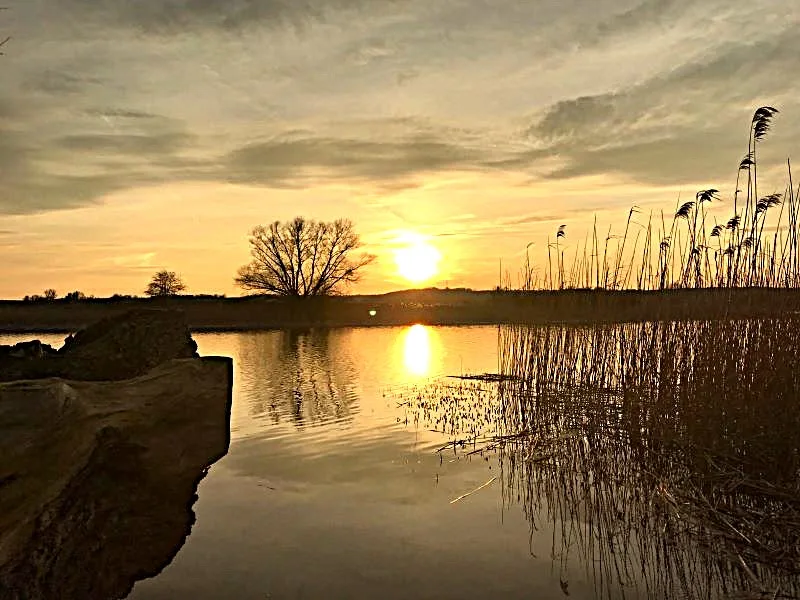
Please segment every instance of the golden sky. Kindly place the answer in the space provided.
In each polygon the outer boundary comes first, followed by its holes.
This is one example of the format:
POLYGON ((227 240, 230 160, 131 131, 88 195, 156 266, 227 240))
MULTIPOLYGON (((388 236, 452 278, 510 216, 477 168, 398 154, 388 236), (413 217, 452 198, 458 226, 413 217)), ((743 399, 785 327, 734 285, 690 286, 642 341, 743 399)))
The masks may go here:
POLYGON ((795 74, 800 62, 800 4, 793 0, 492 0, 228 0, 10 0, 0 16, 0 34, 13 36, 0 60, 0 176, 0 297, 16 298, 48 288, 105 296, 115 293, 141 293, 153 271, 164 268, 181 273, 191 292, 239 294, 232 282, 238 267, 249 261, 247 235, 253 226, 300 215, 317 219, 352 218, 367 250, 379 256, 352 291, 370 293, 410 286, 397 272, 393 251, 408 235, 425 237, 440 252, 439 272, 423 285, 494 287, 501 258, 514 281, 528 242, 537 261, 560 224, 567 224, 567 245, 581 238, 593 218, 622 227, 630 205, 672 213, 679 196, 692 199, 697 190, 713 186, 730 198, 738 162, 747 149, 747 127, 754 108, 766 103, 782 110, 763 149, 769 191, 784 191, 783 164, 800 132, 800 105, 795 74))

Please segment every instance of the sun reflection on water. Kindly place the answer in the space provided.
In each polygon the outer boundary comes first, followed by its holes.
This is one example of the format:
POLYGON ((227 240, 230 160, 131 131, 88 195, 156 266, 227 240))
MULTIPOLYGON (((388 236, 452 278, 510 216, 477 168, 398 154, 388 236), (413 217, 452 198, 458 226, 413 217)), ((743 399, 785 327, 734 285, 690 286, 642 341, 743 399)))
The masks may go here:
POLYGON ((425 376, 430 374, 432 349, 430 329, 420 324, 416 324, 409 328, 404 333, 404 363, 407 371, 411 374, 417 376, 425 376))

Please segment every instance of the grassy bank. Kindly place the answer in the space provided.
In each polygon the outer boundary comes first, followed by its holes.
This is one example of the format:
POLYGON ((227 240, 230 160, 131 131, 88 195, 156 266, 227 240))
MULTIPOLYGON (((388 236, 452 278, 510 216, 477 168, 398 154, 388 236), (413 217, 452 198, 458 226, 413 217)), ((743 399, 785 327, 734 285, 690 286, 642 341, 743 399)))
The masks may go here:
POLYGON ((192 331, 227 331, 308 327, 376 326, 422 324, 443 325, 580 323, 605 323, 780 316, 800 309, 800 290, 789 289, 741 288, 737 289, 686 289, 655 291, 578 290, 510 292, 447 290, 421 290, 398 292, 383 295, 296 299, 261 297, 230 298, 189 296, 158 299, 90 299, 78 301, 0 301, 0 331, 61 332, 73 331, 105 317, 140 307, 180 309, 184 312, 192 331))

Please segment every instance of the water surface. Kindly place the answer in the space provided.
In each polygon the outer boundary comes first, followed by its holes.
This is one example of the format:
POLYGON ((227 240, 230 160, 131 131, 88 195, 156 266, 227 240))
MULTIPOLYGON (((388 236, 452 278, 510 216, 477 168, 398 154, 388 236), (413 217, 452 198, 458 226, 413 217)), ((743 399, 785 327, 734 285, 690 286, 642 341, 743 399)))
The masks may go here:
MULTIPOLYGON (((791 367, 800 357, 797 322, 651 324, 575 328, 421 327, 256 332, 195 335, 201 354, 233 356, 235 373, 231 448, 199 485, 195 525, 184 547, 158 577, 137 583, 130 597, 136 600, 179 598, 567 598, 797 598, 800 567, 786 551, 800 527, 798 452, 800 416, 796 403, 800 382, 791 367), (484 373, 503 374, 495 381, 447 377, 484 373)), ((43 339, 58 346, 59 335, 43 339)))
MULTIPOLYGON (((505 508, 497 482, 452 505, 451 501, 485 483, 498 473, 498 459, 437 454, 435 450, 451 438, 409 423, 407 406, 399 406, 395 394, 449 374, 497 371, 497 329, 493 327, 465 328, 416 327, 196 335, 201 354, 233 355, 236 366, 231 450, 200 485, 196 525, 184 548, 159 577, 136 584, 131 599, 188 598, 475 598, 493 595, 515 598, 559 598, 564 596, 548 554, 550 532, 541 531, 540 556, 532 556, 528 524, 520 507, 505 508)), ((580 597, 581 579, 572 585, 573 597, 580 597)))

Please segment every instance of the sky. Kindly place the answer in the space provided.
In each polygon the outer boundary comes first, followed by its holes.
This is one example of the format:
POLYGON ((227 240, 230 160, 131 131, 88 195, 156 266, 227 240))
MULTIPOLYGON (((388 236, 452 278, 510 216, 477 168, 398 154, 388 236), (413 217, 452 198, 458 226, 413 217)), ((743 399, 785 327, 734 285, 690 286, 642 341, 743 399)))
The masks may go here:
POLYGON ((426 239, 440 254, 438 274, 420 285, 490 288, 498 283, 501 261, 513 284, 526 250, 539 262, 560 225, 567 225, 564 244, 576 244, 593 220, 622 229, 632 204, 644 214, 673 213, 677 202, 711 186, 721 191, 720 216, 728 219, 738 163, 747 150, 749 119, 759 105, 780 109, 763 149, 760 175, 770 191, 783 191, 799 131, 800 4, 795 0, 144 0, 8 0, 0 16, 0 40, 10 35, 0 58, 0 298, 17 298, 50 288, 96 295, 141 294, 155 270, 177 270, 192 293, 242 294, 233 284, 237 269, 249 261, 248 233, 254 226, 301 216, 321 220, 352 219, 367 251, 378 257, 350 292, 372 294, 411 286, 397 271, 393 253, 412 235, 426 239))

